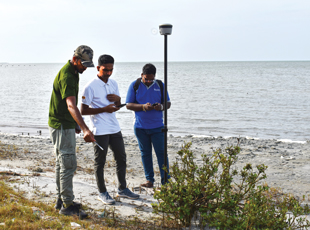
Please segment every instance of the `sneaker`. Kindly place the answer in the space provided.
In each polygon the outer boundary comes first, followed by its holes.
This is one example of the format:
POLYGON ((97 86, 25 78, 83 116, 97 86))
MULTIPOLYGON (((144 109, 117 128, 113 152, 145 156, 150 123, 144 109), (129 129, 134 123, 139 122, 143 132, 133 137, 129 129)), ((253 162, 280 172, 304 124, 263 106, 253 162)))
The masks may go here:
POLYGON ((87 217, 89 215, 87 214, 81 210, 80 211, 79 205, 73 204, 71 205, 70 206, 66 208, 62 205, 61 210, 60 208, 59 214, 70 216, 76 215, 79 216, 80 219, 83 219, 87 217))
POLYGON ((102 201, 105 205, 106 204, 110 205, 115 204, 115 200, 110 196, 108 192, 102 192, 104 193, 100 193, 98 197, 98 200, 102 201))
POLYGON ((138 199, 140 196, 139 195, 132 192, 127 188, 126 188, 123 190, 118 189, 118 191, 117 196, 120 197, 132 199, 138 199))
POLYGON ((146 181, 145 183, 140 185, 141 187, 152 188, 153 188, 153 183, 150 181, 146 181))
MULTIPOLYGON (((58 198, 55 206, 53 207, 57 210, 60 210, 63 204, 63 203, 62 199, 58 198)), ((77 208, 81 208, 82 205, 80 203, 74 202, 72 203, 75 205, 79 207, 77 208)))

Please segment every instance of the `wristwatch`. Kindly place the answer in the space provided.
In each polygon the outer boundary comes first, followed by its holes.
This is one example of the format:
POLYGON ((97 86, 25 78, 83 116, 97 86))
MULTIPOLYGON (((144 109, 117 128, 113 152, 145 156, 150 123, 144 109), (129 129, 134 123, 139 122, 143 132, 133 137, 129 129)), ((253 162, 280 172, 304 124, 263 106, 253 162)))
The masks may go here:
POLYGON ((161 104, 161 111, 163 111, 163 104, 161 104))

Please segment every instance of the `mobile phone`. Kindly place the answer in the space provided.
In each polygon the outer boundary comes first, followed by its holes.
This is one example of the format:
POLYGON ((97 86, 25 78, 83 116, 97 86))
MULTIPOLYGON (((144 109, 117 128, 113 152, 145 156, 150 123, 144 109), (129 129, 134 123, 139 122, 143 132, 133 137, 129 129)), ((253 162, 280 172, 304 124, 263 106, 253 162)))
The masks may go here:
POLYGON ((121 108, 127 104, 125 103, 126 104, 121 104, 114 107, 121 108))
POLYGON ((156 106, 160 103, 155 103, 153 104, 152 105, 152 106, 156 106))

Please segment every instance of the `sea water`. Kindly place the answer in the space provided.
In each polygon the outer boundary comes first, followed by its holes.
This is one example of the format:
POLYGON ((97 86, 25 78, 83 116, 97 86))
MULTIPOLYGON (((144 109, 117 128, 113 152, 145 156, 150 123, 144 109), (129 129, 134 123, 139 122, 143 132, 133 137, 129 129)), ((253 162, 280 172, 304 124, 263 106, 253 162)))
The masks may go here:
MULTIPOLYGON (((235 136, 270 139, 286 139, 298 141, 310 140, 310 61, 305 61, 265 62, 169 62, 167 86, 171 101, 171 107, 168 111, 168 133, 177 136, 192 135, 215 136, 235 136)), ((54 64, 16 63, 0 64, 0 106, 0 133, 14 133, 28 135, 39 135, 40 130, 43 136, 48 136, 48 111, 53 82, 56 75, 65 63, 54 64)), ((111 78, 117 80, 123 104, 125 101, 128 87, 131 82, 140 77, 144 63, 119 63, 115 62, 114 71, 111 78)), ((133 134, 133 113, 123 107, 116 114, 124 135, 133 134)), ((80 77, 80 94, 86 83, 96 76, 97 68, 88 68, 80 77)), ((154 63, 157 69, 156 78, 164 80, 164 63, 154 63)), ((85 121, 89 123, 89 117, 85 115, 85 121)), ((80 107, 81 98, 78 98, 79 102, 78 107, 80 107)))

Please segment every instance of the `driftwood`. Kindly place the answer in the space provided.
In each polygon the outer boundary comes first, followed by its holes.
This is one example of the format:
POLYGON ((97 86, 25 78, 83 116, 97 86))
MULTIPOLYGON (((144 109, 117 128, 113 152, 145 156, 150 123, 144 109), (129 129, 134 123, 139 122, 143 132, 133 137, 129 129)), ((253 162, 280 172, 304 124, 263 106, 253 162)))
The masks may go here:
POLYGON ((157 190, 159 190, 159 188, 148 188, 140 186, 138 187, 133 187, 132 190, 134 192, 138 192, 139 194, 144 193, 148 194, 146 195, 152 195, 150 196, 154 195, 154 189, 157 190))
POLYGON ((26 174, 13 172, 11 171, 0 171, 0 175, 5 175, 20 176, 40 176, 40 174, 38 173, 26 174))

